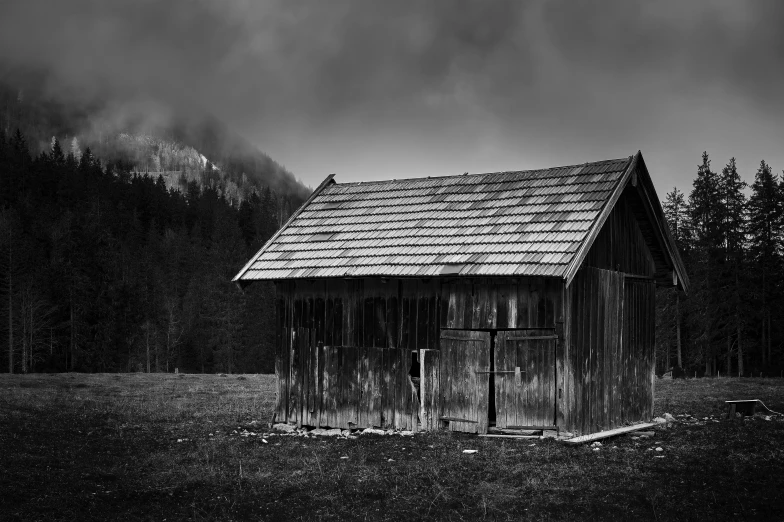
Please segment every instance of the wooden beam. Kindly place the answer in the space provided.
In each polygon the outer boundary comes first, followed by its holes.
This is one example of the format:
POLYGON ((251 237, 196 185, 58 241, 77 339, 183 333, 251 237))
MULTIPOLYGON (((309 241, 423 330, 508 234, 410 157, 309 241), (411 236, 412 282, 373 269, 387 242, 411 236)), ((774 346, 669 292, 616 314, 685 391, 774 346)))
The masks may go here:
POLYGON ((537 435, 518 435, 496 434, 479 434, 479 437, 494 438, 498 438, 521 439, 539 439, 543 437, 537 435))
POLYGON ((565 440, 564 442, 575 445, 607 438, 622 434, 645 429, 656 426, 656 423, 642 423, 640 424, 602 431, 565 440))
POLYGON ((633 274, 624 273, 624 278, 629 279, 651 280, 655 280, 653 276, 649 276, 633 274))
POLYGON ((458 418, 448 417, 440 417, 440 421, 456 422, 473 423, 477 425, 478 421, 471 420, 458 418))
POLYGON ((559 427, 552 425, 554 426, 507 426, 507 429, 530 430, 540 431, 543 430, 557 430, 559 427))

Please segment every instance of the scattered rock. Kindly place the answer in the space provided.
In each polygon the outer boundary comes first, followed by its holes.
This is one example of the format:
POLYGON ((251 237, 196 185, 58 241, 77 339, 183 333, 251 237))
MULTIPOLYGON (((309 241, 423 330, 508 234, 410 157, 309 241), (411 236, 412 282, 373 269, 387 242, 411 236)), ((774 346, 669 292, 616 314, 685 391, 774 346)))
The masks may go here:
POLYGON ((591 444, 592 447, 601 447, 602 445, 602 443, 598 441, 596 441, 591 444))
POLYGON ((466 449, 462 451, 464 452, 462 453, 467 454, 473 454, 478 452, 478 450, 472 449, 466 449))
MULTIPOLYGON (((659 424, 664 424, 673 422, 676 420, 671 414, 667 413, 665 413, 663 417, 657 417, 653 419, 653 422, 659 424)), ((704 419, 707 420, 707 417, 704 419)))
POLYGON ((657 447, 656 446, 655 451, 660 452, 664 451, 662 447, 657 447))
POLYGON ((340 459, 347 459, 350 457, 346 456, 341 456, 340 459))
POLYGON ((273 426, 273 429, 283 432, 288 433, 294 432, 297 429, 293 426, 288 424, 278 423, 273 426))

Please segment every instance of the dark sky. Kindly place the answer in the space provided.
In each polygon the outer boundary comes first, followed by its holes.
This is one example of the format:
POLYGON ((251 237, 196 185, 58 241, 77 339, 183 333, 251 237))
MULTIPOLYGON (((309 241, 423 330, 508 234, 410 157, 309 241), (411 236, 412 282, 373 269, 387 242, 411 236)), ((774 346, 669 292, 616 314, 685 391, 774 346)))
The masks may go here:
POLYGON ((63 1, 13 0, 0 3, 0 59, 53 69, 52 91, 88 97, 94 95, 159 100, 172 105, 184 100, 204 106, 313 187, 333 171, 339 182, 545 167, 626 156, 642 149, 661 197, 674 185, 688 192, 703 150, 710 152, 716 171, 734 154, 745 179, 751 181, 761 158, 780 173, 784 163, 784 1, 611 0, 602 2, 550 1, 268 0, 73 0, 63 1))

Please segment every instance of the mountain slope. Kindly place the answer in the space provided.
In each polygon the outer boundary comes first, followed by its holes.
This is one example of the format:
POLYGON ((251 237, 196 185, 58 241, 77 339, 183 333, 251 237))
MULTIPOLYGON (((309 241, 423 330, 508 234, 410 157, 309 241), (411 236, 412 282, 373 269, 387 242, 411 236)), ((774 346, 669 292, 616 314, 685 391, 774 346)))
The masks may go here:
POLYGON ((105 161, 115 163, 129 170, 163 174, 170 186, 176 187, 188 181, 217 185, 231 200, 239 202, 252 193, 267 187, 295 203, 305 199, 310 191, 282 166, 202 109, 193 107, 173 108, 159 102, 123 99, 111 100, 84 99, 48 89, 45 74, 14 71, 14 75, 5 72, 0 79, 0 128, 9 136, 18 128, 29 140, 34 153, 49 150, 52 137, 57 137, 65 151, 77 155, 88 147, 105 161))

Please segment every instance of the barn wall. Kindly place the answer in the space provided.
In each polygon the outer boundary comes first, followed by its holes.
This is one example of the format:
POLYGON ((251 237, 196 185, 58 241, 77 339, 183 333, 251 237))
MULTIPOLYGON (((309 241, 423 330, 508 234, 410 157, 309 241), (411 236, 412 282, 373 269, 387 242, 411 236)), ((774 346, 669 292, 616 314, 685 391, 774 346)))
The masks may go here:
MULTIPOLYGON (((437 285, 420 281, 340 280, 282 282, 277 284, 277 330, 276 371, 278 382, 277 418, 302 425, 338 427, 379 427, 415 430, 419 428, 420 402, 416 386, 418 371, 413 365, 421 350, 437 350, 437 285)), ((433 356, 429 355, 427 359, 432 367, 433 356)))
POLYGON ((563 321, 562 290, 563 284, 562 279, 537 277, 501 280, 481 279, 465 282, 453 281, 444 283, 441 287, 441 294, 440 322, 441 328, 477 330, 484 329, 515 329, 556 328, 556 322, 563 321))
POLYGON ((384 282, 378 279, 293 281, 277 283, 277 335, 276 370, 279 379, 277 418, 308 425, 348 428, 378 426, 411 429, 439 427, 438 412, 440 406, 440 330, 555 329, 557 321, 563 321, 562 280, 544 278, 441 280, 436 278, 425 282, 418 279, 391 279, 384 282))

